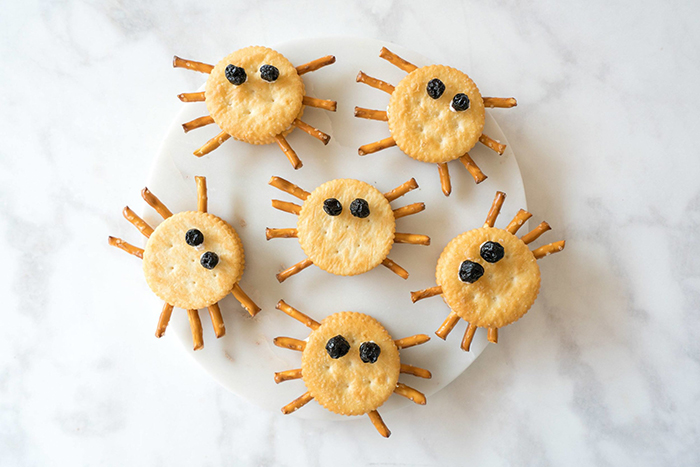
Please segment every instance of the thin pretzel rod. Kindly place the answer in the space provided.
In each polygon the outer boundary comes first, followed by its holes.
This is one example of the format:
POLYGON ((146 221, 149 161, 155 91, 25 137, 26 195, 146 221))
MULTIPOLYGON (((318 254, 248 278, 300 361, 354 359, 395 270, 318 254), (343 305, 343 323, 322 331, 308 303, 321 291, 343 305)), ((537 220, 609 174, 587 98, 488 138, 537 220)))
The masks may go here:
POLYGON ((290 194, 302 200, 306 200, 310 193, 304 190, 298 186, 280 177, 273 176, 268 183, 270 185, 280 190, 290 194))
POLYGON ((303 164, 295 152, 291 147, 283 135, 280 134, 274 137, 277 143, 284 153, 292 165, 295 170, 301 168, 303 164))
POLYGON ((294 214, 299 215, 302 207, 294 203, 273 199, 272 202, 272 207, 277 209, 283 211, 294 214))
POLYGON ((418 203, 415 203, 395 209, 393 211, 395 219, 418 213, 425 209, 425 205, 422 201, 418 203))
POLYGON ((439 172, 442 190, 445 196, 449 196, 451 192, 452 188, 451 183, 448 166, 447 163, 439 163, 437 164, 439 172))
POLYGON ((226 333, 225 326, 218 302, 207 307, 208 309, 216 337, 219 338, 223 337, 226 333))
POLYGON ((305 405, 313 399, 313 398, 308 391, 301 396, 285 406, 282 409, 283 414, 290 414, 294 412, 305 405))
POLYGON ((401 364, 400 369, 400 373, 408 374, 422 378, 427 379, 431 379, 432 375, 430 371, 426 369, 421 368, 406 364, 401 364))
POLYGON ((392 260, 386 257, 381 264, 405 280, 409 277, 409 273, 403 268, 397 264, 392 260))
POLYGON ((315 98, 308 96, 304 96, 302 101, 303 105, 322 109, 335 112, 337 108, 337 102, 335 101, 315 98))
POLYGON ((189 132, 191 130, 199 128, 214 123, 214 119, 208 115, 201 117, 197 118, 189 122, 182 124, 183 129, 185 133, 189 132))
POLYGON ((498 328, 488 328, 487 335, 487 337, 488 341, 494 343, 498 343, 498 328))
POLYGON ((200 176, 196 176, 195 179, 197 188, 198 206, 198 211, 207 213, 208 203, 206 177, 200 176))
POLYGON ((123 213, 124 217, 138 229, 144 236, 149 237, 153 232, 153 228, 137 215, 127 206, 123 209, 123 213))
POLYGON ((389 94, 392 94, 396 88, 394 86, 381 80, 368 76, 364 72, 360 71, 356 78, 356 82, 364 83, 365 84, 376 89, 383 91, 389 94))
POLYGON ((480 169, 467 152, 464 155, 459 158, 460 162, 462 163, 472 176, 477 184, 482 182, 488 178, 480 169))
POLYGON ((411 299, 413 303, 414 303, 420 300, 442 294, 442 290, 441 286, 437 286, 418 291, 411 292, 411 299))
POLYGON ((396 346, 400 349, 410 348, 414 346, 423 344, 429 341, 430 337, 424 334, 415 335, 395 340, 394 342, 396 346))
POLYGON ((184 68, 195 71, 208 74, 211 72, 214 66, 200 62, 185 59, 175 56, 173 58, 173 67, 178 68, 184 68))
POLYGON ((143 188, 141 192, 143 199, 159 214, 165 219, 166 219, 172 216, 172 212, 147 188, 143 188))
POLYGON ((273 342, 276 346, 292 350, 299 351, 303 351, 305 348, 307 342, 300 340, 288 337, 277 337, 273 339, 273 342))
POLYGON ((201 321, 197 310, 188 310, 188 316, 192 334, 194 345, 194 349, 195 351, 203 348, 203 331, 201 321))
POLYGON ((491 108, 511 108, 516 106, 517 102, 515 98, 484 97, 483 99, 484 107, 491 108))
POLYGON ((301 65, 296 68, 298 75, 302 75, 306 73, 315 71, 321 68, 331 64, 335 63, 336 59, 334 55, 329 55, 314 60, 305 64, 301 65))
POLYGON ((201 157, 213 151, 226 141, 231 137, 229 134, 222 130, 218 135, 211 139, 201 147, 194 152, 194 156, 201 157))
POLYGON ((531 243, 541 236, 544 233, 552 229, 547 222, 543 221, 534 229, 528 233, 522 236, 521 239, 525 244, 531 243))
POLYGON ((231 292, 234 297, 248 312, 253 318, 261 310, 259 306, 244 292, 239 283, 235 283, 231 292))
POLYGON ((485 222, 484 227, 493 227, 497 218, 499 214, 504 201, 506 197, 505 192, 497 191, 491 207, 485 222))
POLYGON ((532 214, 522 209, 521 208, 505 229, 512 234, 516 234, 516 233, 524 223, 526 221, 532 216, 532 214))
POLYGON ((461 345, 462 350, 469 352, 470 348, 477 326, 473 325, 470 322, 465 331, 463 339, 461 345))
POLYGON ((408 181, 399 186, 384 194, 385 198, 390 202, 403 196, 409 192, 419 187, 414 177, 408 181))
POLYGON ((277 280, 281 283, 290 277, 300 272, 313 264, 313 262, 308 258, 303 260, 287 269, 281 272, 276 275, 277 280))
POLYGON ((155 335, 158 339, 164 335, 173 311, 173 305, 169 304, 166 302, 163 307, 163 309, 160 315, 155 335))
POLYGON ((409 62, 390 51, 386 47, 382 47, 379 56, 384 59, 406 72, 409 73, 413 71, 419 67, 409 62))
POLYGON ((319 140, 325 145, 327 145, 331 138, 329 135, 302 121, 298 119, 294 120, 294 125, 303 131, 319 140))
POLYGON ((402 396, 407 398, 417 404, 422 405, 426 405, 426 400, 425 395, 415 389, 408 386, 404 384, 399 382, 396 386, 394 393, 402 396))
POLYGON ((425 235, 415 234, 399 233, 395 233, 395 237, 394 239, 395 243, 416 244, 420 245, 429 246, 430 244, 430 237, 425 235))
POLYGON ((391 433, 390 431, 382 419, 380 415, 377 410, 374 410, 367 413, 372 423, 379 433, 382 436, 386 438, 390 437, 391 433))
POLYGON ((564 240, 552 243, 540 247, 533 251, 533 255, 534 255, 536 259, 540 259, 551 254, 560 252, 564 249, 565 245, 565 241, 564 240))
POLYGON ((298 379, 302 378, 302 369, 291 369, 293 370, 288 370, 280 372, 276 372, 274 378, 275 382, 278 384, 285 381, 298 379))
POLYGON ((502 155, 506 149, 506 145, 499 142, 491 138, 484 134, 481 134, 478 141, 496 152, 500 155, 502 155))
POLYGON ((387 148, 391 147, 396 146, 396 143, 392 136, 379 141, 371 143, 361 146, 358 150, 358 154, 361 156, 374 153, 387 148))
POLYGON ((441 339, 445 340, 451 331, 453 330, 460 318, 455 312, 451 311, 446 319, 435 333, 441 339))
POLYGON ((195 92, 191 93, 182 93, 178 95, 178 98, 183 102, 201 102, 205 101, 205 92, 195 92))
POLYGON ((115 246, 130 254, 138 257, 143 259, 144 250, 140 248, 130 244, 119 238, 108 236, 108 242, 111 246, 115 246))
POLYGON ((296 228, 290 228, 280 229, 272 228, 274 229, 266 228, 266 239, 269 240, 275 238, 294 238, 298 237, 298 232, 296 228))
POLYGON ((276 305, 277 309, 282 311, 291 317, 295 319, 311 329, 314 330, 318 329, 320 327, 320 323, 319 323, 303 313, 287 304, 284 300, 280 300, 276 305))
POLYGON ((356 106, 354 110, 354 116, 360 118, 382 121, 388 121, 388 115, 386 111, 370 109, 358 107, 356 106))

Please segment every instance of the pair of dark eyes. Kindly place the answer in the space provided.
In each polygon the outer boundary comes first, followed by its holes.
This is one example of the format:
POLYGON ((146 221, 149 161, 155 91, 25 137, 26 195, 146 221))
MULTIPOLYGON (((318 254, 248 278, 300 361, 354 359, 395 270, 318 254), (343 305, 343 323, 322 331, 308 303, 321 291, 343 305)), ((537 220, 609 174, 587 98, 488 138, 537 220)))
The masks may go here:
MULTIPOLYGON (((200 260, 201 266, 207 269, 213 269, 219 263, 219 258, 217 254, 211 251, 207 251, 201 255, 200 260)), ((204 236, 200 230, 196 229, 191 229, 186 232, 185 239, 186 243, 191 246, 196 247, 200 245, 204 242, 204 236)))
MULTIPOLYGON (((341 335, 337 335, 329 339, 325 347, 327 352, 332 359, 337 359, 347 355, 351 347, 347 340, 341 335)), ((361 360, 365 363, 375 363, 380 355, 381 349, 376 343, 370 341, 361 344, 359 350, 361 360)))
MULTIPOLYGON (((350 203, 350 211, 353 216, 360 218, 367 218, 370 214, 369 206, 366 200, 359 198, 357 198, 350 203)), ((332 198, 327 198, 323 204, 323 208, 326 213, 331 216, 337 216, 341 214, 343 207, 339 200, 332 198)))
MULTIPOLYGON (((427 94, 433 99, 437 99, 441 97, 445 91, 446 87, 442 81, 436 78, 428 82, 426 89, 427 94)), ((458 111, 464 111, 468 109, 470 105, 469 97, 463 93, 457 93, 453 98, 450 105, 453 110, 458 111)))
MULTIPOLYGON (((484 272, 484 269, 482 265, 472 261, 466 260, 461 263, 459 271, 459 277, 461 281, 468 283, 473 283, 483 276, 484 272)), ((495 263, 501 260, 504 256, 505 252, 503 246, 496 242, 487 241, 481 246, 480 255, 487 263, 495 263)))
MULTIPOLYGON (((247 79, 247 75, 245 69, 232 64, 228 64, 225 70, 225 75, 229 82, 237 86, 242 85, 247 79)), ((279 76, 279 70, 274 66, 265 64, 260 67, 259 71, 262 79, 269 82, 273 82, 277 80, 279 76)))

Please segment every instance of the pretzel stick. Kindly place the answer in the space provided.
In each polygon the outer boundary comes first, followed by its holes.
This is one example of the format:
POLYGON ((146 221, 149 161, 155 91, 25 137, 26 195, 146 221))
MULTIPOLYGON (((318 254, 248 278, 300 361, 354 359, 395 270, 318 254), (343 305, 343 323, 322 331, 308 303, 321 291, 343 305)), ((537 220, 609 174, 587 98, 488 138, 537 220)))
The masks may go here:
POLYGON ((288 370, 280 372, 276 372, 274 378, 275 382, 278 384, 285 381, 291 380, 298 379, 302 378, 302 369, 294 369, 292 370, 288 370))
POLYGON ((481 134, 478 141, 496 152, 500 155, 502 155, 506 149, 506 145, 499 142, 491 138, 484 134, 481 134))
POLYGON ((390 202, 403 196, 409 192, 419 187, 414 177, 408 181, 399 186, 384 194, 385 198, 390 202))
POLYGON ((369 109, 358 107, 356 106, 354 110, 354 116, 360 118, 375 120, 384 121, 388 121, 388 115, 386 111, 369 109))
POLYGON ((442 324, 435 334, 442 339, 445 340, 451 331, 453 330, 460 318, 455 312, 451 311, 447 318, 442 324))
POLYGON ((197 310, 188 310, 188 316, 192 334, 194 345, 194 349, 195 351, 203 348, 203 331, 200 318, 197 310))
POLYGON ((166 302, 163 307, 163 309, 160 315, 155 335, 158 338, 162 337, 165 333, 168 324, 173 310, 173 305, 171 305, 166 302))
POLYGON ((196 92, 192 93, 182 93, 178 95, 178 98, 183 102, 201 102, 205 101, 205 92, 196 92))
POLYGON ((516 234, 516 233, 524 223, 526 221, 532 216, 532 214, 522 209, 521 208, 505 229, 512 234, 516 234))
POLYGON ((483 97, 484 106, 488 108, 511 108, 517 105, 517 100, 514 98, 483 97))
POLYGON ((108 243, 112 246, 117 247, 130 254, 138 257, 143 259, 144 250, 128 243, 119 238, 114 237, 110 236, 108 238, 108 243))
POLYGON ((173 67, 180 68, 184 68, 195 71, 208 74, 211 72, 214 66, 200 62, 185 59, 175 56, 173 58, 173 67))
POLYGON ((565 246, 565 241, 564 240, 552 243, 540 247, 533 251, 533 255, 534 255, 536 259, 540 259, 551 254, 559 252, 563 250, 565 246))
POLYGON ((303 105, 322 109, 335 112, 337 108, 337 103, 336 101, 320 99, 307 96, 304 96, 302 101, 303 105))
POLYGON ((231 293, 242 306, 247 310, 249 314, 253 317, 261 310, 259 306, 249 298, 249 296, 244 292, 239 283, 236 283, 233 287, 231 293))
POLYGON ((474 324, 469 323, 465 331, 463 339, 461 345, 462 350, 469 352, 470 348, 477 326, 473 325, 474 324))
POLYGON ((356 78, 356 82, 363 83, 369 86, 383 91, 391 95, 394 92, 395 88, 394 86, 381 80, 368 76, 364 72, 360 71, 356 78))
POLYGON ((390 437, 391 433, 387 426, 386 426, 377 410, 374 410, 367 413, 372 423, 379 433, 382 436, 386 438, 390 437))
POLYGON ((304 190, 298 186, 280 177, 273 176, 268 183, 272 186, 280 190, 290 194, 302 200, 306 200, 310 193, 304 190))
POLYGON ((266 239, 269 240, 273 238, 294 238, 298 237, 298 232, 296 228, 274 229, 266 228, 266 239))
POLYGON ((275 140, 286 156, 294 168, 296 170, 302 167, 303 164, 282 134, 275 136, 275 140))
POLYGON ((439 163, 437 164, 439 172, 442 190, 445 196, 449 196, 452 190, 450 177, 447 163, 439 163))
POLYGON ((487 177, 480 169, 473 160, 468 153, 463 154, 459 159, 472 176, 477 184, 483 182, 487 177))
POLYGON ((497 191, 493 202, 485 222, 484 227, 493 227, 498 216, 501 208, 506 197, 505 192, 497 191))
POLYGON ((327 145, 331 138, 329 135, 324 133, 312 126, 298 119, 295 119, 294 124, 297 127, 308 134, 316 138, 321 141, 325 145, 327 145))
POLYGON ((185 133, 189 132, 191 130, 199 128, 214 123, 214 119, 208 115, 201 117, 197 118, 189 122, 182 124, 183 129, 185 133))
POLYGON ((159 214, 165 219, 166 219, 172 216, 172 212, 154 195, 147 188, 143 188, 141 193, 144 200, 159 214))
POLYGON ((415 203, 395 209, 393 211, 395 219, 418 213, 425 209, 425 204, 421 202, 415 203))
POLYGON ((414 346, 423 344, 429 341, 430 337, 424 334, 415 335, 395 340, 394 342, 396 346, 400 349, 410 348, 414 346))
POLYGON ((406 72, 409 73, 413 71, 419 67, 409 62, 390 51, 386 47, 382 47, 379 56, 384 59, 406 72))
POLYGON ((206 181, 206 177, 200 176, 196 176, 195 179, 197 188, 198 206, 198 211, 206 213, 207 212, 208 202, 206 181))
POLYGON ((313 264, 313 262, 308 258, 301 261, 281 272, 276 275, 278 282, 282 283, 288 278, 300 272, 313 264))
POLYGON ((409 273, 403 268, 397 264, 392 260, 386 257, 381 264, 386 267, 399 276, 404 279, 406 279, 409 277, 409 273))
POLYGON ((361 156, 374 153, 387 148, 392 147, 397 145, 393 137, 389 137, 382 140, 361 146, 358 150, 358 154, 361 156))
POLYGON ((308 391, 301 396, 285 406, 282 409, 283 414, 290 414, 294 412, 305 405, 313 399, 313 398, 308 391))
POLYGON ((417 404, 422 405, 426 405, 426 400, 425 395, 415 389, 408 386, 404 384, 399 382, 396 386, 394 393, 402 396, 407 398, 417 404))
POLYGON ((231 137, 229 134, 222 130, 218 135, 211 139, 201 147, 194 152, 194 156, 201 157, 211 152, 217 148, 231 137))
POLYGON ((422 378, 427 379, 431 379, 432 375, 430 371, 426 369, 421 368, 406 364, 401 364, 400 369, 400 373, 408 374, 422 378))
POLYGON ((123 213, 124 217, 138 229, 144 236, 149 237, 153 232, 153 228, 137 215, 127 206, 123 209, 123 213))
POLYGON ((336 59, 334 55, 327 55, 329 56, 322 57, 297 67, 296 68, 298 75, 302 75, 306 73, 315 71, 325 66, 335 63, 336 59))
POLYGON ((280 200, 272 199, 272 207, 277 209, 283 211, 294 214, 299 215, 301 210, 301 206, 290 202, 285 202, 280 200))
POLYGON ((525 244, 531 243, 541 236, 544 233, 552 229, 551 228, 548 223, 543 221, 534 229, 528 233, 522 236, 521 239, 525 244))
POLYGON ((414 303, 425 298, 429 298, 438 295, 442 294, 442 290, 441 286, 437 286, 418 291, 411 292, 411 299, 413 303, 414 303))
POLYGON ((209 312, 213 327, 217 338, 223 337, 226 333, 225 326, 218 302, 214 304, 207 307, 209 312))
POLYGON ((496 343, 498 343, 498 328, 488 328, 487 337, 489 342, 496 343))
POLYGON ((419 245, 430 246, 430 237, 425 235, 415 234, 399 233, 395 233, 395 237, 394 239, 395 243, 417 244, 419 245))
POLYGON ((303 313, 287 304, 284 300, 280 300, 276 305, 277 309, 282 311, 291 317, 295 319, 311 329, 316 330, 320 325, 319 323, 303 313))
POLYGON ((300 340, 288 337, 277 337, 273 339, 273 342, 276 346, 292 350, 299 351, 303 351, 305 348, 307 342, 300 340))

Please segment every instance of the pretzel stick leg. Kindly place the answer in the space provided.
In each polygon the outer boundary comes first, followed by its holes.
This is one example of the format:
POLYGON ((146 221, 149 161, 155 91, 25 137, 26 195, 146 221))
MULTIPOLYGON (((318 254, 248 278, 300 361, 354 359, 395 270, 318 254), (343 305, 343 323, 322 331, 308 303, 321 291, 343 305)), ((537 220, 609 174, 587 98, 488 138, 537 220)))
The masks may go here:
POLYGON ((384 194, 385 198, 390 202, 403 196, 409 192, 419 187, 414 177, 408 181, 388 192, 384 194))
POLYGON ((498 343, 498 328, 488 328, 487 335, 487 337, 488 341, 494 343, 498 343))
POLYGON ((313 398, 308 391, 287 405, 282 408, 283 414, 290 414, 294 412, 305 405, 313 399, 313 398))
POLYGON ((516 106, 517 102, 515 98, 506 98, 488 97, 483 98, 485 108, 510 108, 516 106))
POLYGON ((324 133, 310 125, 298 119, 294 120, 294 125, 298 128, 321 141, 325 145, 327 145, 331 138, 328 134, 324 133))
POLYGON ((231 137, 229 134, 222 130, 218 135, 211 139, 201 147, 194 152, 194 156, 201 157, 213 151, 226 141, 231 137))
POLYGON ((197 188, 198 207, 198 211, 206 213, 207 212, 208 204, 207 190, 206 181, 206 177, 200 176, 196 176, 195 180, 197 188))
POLYGON ((303 351, 305 348, 307 342, 300 340, 288 337, 277 337, 273 339, 274 345, 291 350, 299 351, 303 351))
POLYGON ((386 111, 369 109, 358 107, 356 106, 354 110, 354 116, 360 118, 382 121, 388 121, 388 116, 386 111))
POLYGON ((425 209, 425 204, 421 202, 415 203, 395 209, 393 211, 395 219, 418 213, 425 209))
POLYGON ((505 192, 497 191, 493 202, 488 214, 485 222, 484 227, 493 227, 497 218, 499 214, 504 201, 506 197, 505 192))
POLYGON ((565 241, 564 240, 552 243, 547 245, 540 247, 533 251, 533 255, 534 255, 536 259, 540 259, 551 254, 557 253, 563 250, 565 246, 565 241))
POLYGON ((445 340, 451 331, 453 330, 460 318, 455 312, 451 312, 446 319, 435 333, 441 339, 445 340))
POLYGON ((143 188, 141 193, 144 200, 159 214, 165 219, 166 219, 172 216, 172 212, 154 195, 150 192, 148 188, 143 188))
POLYGON ((144 250, 130 244, 119 238, 108 236, 108 243, 112 246, 117 247, 130 254, 138 257, 143 259, 144 250))
POLYGON ((173 309, 173 305, 167 304, 169 303, 164 303, 163 309, 160 315, 155 335, 158 338, 162 337, 165 333, 168 324, 172 314, 173 309))
POLYGON ((210 116, 204 116, 195 119, 189 122, 182 124, 183 129, 185 133, 198 128, 214 123, 214 119, 210 116))
POLYGON ((478 141, 496 152, 500 155, 502 155, 506 149, 506 145, 500 143, 484 134, 481 134, 478 141))
POLYGON ((360 71, 356 78, 356 82, 362 83, 390 94, 394 92, 395 88, 394 86, 381 80, 368 76, 364 72, 360 71))
POLYGON ((409 273, 403 268, 397 264, 392 260, 386 257, 381 264, 386 267, 399 276, 404 279, 408 279, 409 273))
POLYGON ((383 47, 380 52, 379 56, 384 59, 406 72, 409 73, 413 71, 419 67, 409 62, 390 51, 387 48, 383 47))
POLYGON ((211 72, 214 66, 200 62, 185 59, 175 56, 173 58, 173 67, 178 68, 184 68, 195 71, 208 74, 211 72))
POLYGON ((273 199, 272 202, 272 207, 279 210, 290 213, 294 214, 299 215, 302 207, 294 203, 273 199))
POLYGON ((280 372, 276 372, 274 378, 275 382, 278 384, 285 381, 298 379, 302 378, 302 369, 294 369, 292 370, 288 370, 280 372))
POLYGON ((532 214, 522 209, 520 209, 516 215, 511 221, 505 229, 512 234, 516 234, 516 233, 529 218, 532 217, 532 214))
POLYGON ((425 395, 415 389, 408 386, 402 383, 398 383, 394 392, 395 393, 402 396, 407 398, 417 404, 424 405, 426 404, 426 400, 425 395))
POLYGON ((477 326, 470 323, 465 331, 463 339, 461 345, 462 350, 469 352, 470 348, 477 326))
POLYGON ((201 102, 205 101, 205 92, 195 92, 191 93, 182 93, 178 95, 178 98, 183 102, 201 102))
POLYGON ((195 351, 203 348, 203 331, 201 321, 197 310, 188 310, 188 316, 190 324, 193 339, 194 347, 195 351))
POLYGON ((445 196, 449 196, 451 192, 452 188, 451 183, 448 166, 447 163, 439 163, 438 166, 439 173, 442 190, 445 196))
POLYGON ((430 239, 427 235, 413 234, 399 233, 395 233, 395 243, 417 244, 419 245, 430 246, 430 239))
POLYGON ((280 190, 290 194, 302 200, 306 200, 310 193, 302 189, 298 186, 280 177, 273 176, 268 183, 272 186, 280 190))
POLYGON ((219 338, 223 337, 226 333, 225 326, 218 302, 214 304, 209 306, 208 309, 216 337, 219 338))
POLYGON ((421 368, 406 364, 401 364, 400 369, 400 373, 410 374, 411 375, 426 379, 431 379, 432 375, 430 371, 426 369, 421 368))
POLYGON ((149 237, 153 232, 153 228, 137 215, 127 206, 123 210, 123 216, 139 230, 144 236, 149 237))
POLYGON ((358 150, 358 154, 361 156, 374 153, 384 149, 386 149, 397 145, 393 137, 389 137, 382 140, 361 146, 358 150))
POLYGON ((296 228, 274 229, 266 228, 266 239, 269 240, 273 238, 294 238, 298 237, 298 233, 296 228))
POLYGON ((429 341, 430 337, 424 334, 415 335, 395 340, 394 342, 396 346, 400 349, 410 348, 414 346, 423 344, 429 341))
POLYGON ((287 304, 284 300, 280 300, 276 306, 277 309, 282 311, 291 317, 295 319, 311 329, 316 330, 320 325, 319 323, 303 313, 287 304))
POLYGON ((531 243, 541 236, 544 233, 552 229, 551 228, 548 223, 543 221, 534 229, 528 233, 522 236, 521 239, 525 244, 531 243))
POLYGON ((335 63, 336 59, 334 55, 329 55, 312 61, 308 63, 296 67, 297 72, 300 76, 306 73, 315 71, 321 68, 331 64, 335 63))
POLYGON ((322 109, 335 112, 337 108, 337 102, 335 101, 315 98, 307 96, 303 96, 303 102, 302 100, 303 105, 322 109))
POLYGON ((460 162, 462 163, 472 176, 477 184, 482 182, 488 178, 480 169, 467 152, 464 155, 459 158, 460 162))
POLYGON ((281 283, 290 277, 300 272, 313 264, 311 260, 308 258, 303 260, 287 269, 281 272, 276 275, 277 280, 281 283))
POLYGON ((380 434, 382 436, 386 438, 390 437, 391 433, 381 417, 377 410, 374 410, 367 413, 372 423, 377 430, 380 434))
POLYGON ((233 288, 231 292, 234 297, 248 312, 253 318, 261 310, 259 306, 244 292, 239 283, 236 283, 233 288))
POLYGON ((438 295, 442 294, 442 290, 441 286, 437 286, 418 291, 411 292, 411 299, 413 303, 414 303, 425 298, 429 298, 438 295))
POLYGON ((302 167, 302 163, 295 152, 291 147, 283 135, 278 135, 274 137, 279 146, 287 157, 290 162, 294 168, 296 170, 302 167))

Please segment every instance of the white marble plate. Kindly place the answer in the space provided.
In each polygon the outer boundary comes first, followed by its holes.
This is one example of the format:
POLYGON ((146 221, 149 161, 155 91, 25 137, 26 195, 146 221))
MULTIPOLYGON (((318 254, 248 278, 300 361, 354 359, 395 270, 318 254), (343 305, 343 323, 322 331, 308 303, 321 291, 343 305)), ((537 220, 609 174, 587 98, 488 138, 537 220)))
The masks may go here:
MULTIPOLYGON (((165 338, 178 338, 194 360, 227 389, 258 405, 275 411, 306 391, 302 380, 274 384, 273 372, 300 367, 300 353, 275 347, 271 339, 281 335, 304 339, 310 330, 273 307, 280 298, 317 320, 337 311, 358 311, 372 315, 381 321, 395 339, 422 332, 433 337, 429 343, 402 351, 402 362, 430 369, 434 377, 429 381, 403 374, 400 380, 430 396, 452 381, 470 365, 486 346, 485 330, 478 330, 469 354, 458 348, 466 323, 460 322, 445 343, 433 334, 450 311, 438 296, 412 305, 409 292, 435 285, 434 270, 439 254, 449 240, 460 233, 482 225, 497 189, 509 194, 497 225, 506 225, 519 208, 526 208, 524 190, 517 162, 510 146, 502 157, 480 145, 470 153, 489 178, 478 186, 457 160, 449 165, 454 190, 449 198, 442 195, 436 166, 415 161, 394 147, 362 158, 357 153, 358 146, 390 136, 386 122, 357 119, 353 115, 354 106, 385 109, 389 95, 354 81, 359 70, 396 85, 405 73, 377 56, 383 45, 419 66, 431 64, 431 60, 396 45, 369 39, 347 38, 327 38, 289 42, 273 47, 297 65, 331 53, 338 58, 335 64, 304 76, 308 96, 338 100, 337 113, 307 107, 303 120, 333 136, 327 147, 298 129, 287 138, 305 165, 296 172, 276 145, 256 146, 231 140, 201 159, 191 153, 219 131, 214 125, 184 134, 180 124, 207 114, 205 103, 183 104, 163 142, 147 185, 173 212, 197 209, 194 175, 206 175, 209 189, 209 211, 230 222, 241 236, 246 252, 246 270, 240 285, 263 310, 252 319, 231 295, 220 303, 227 330, 225 337, 216 340, 206 310, 200 311, 204 328, 205 348, 194 353, 186 312, 175 310, 165 338), (270 199, 296 200, 266 184, 272 175, 281 176, 309 191, 324 182, 336 178, 354 178, 367 181, 384 193, 415 176, 421 188, 391 203, 395 208, 423 200, 427 207, 424 212, 397 220, 397 231, 426 234, 432 238, 431 246, 395 245, 389 256, 410 272, 409 280, 403 280, 382 266, 357 277, 335 277, 313 266, 279 285, 274 274, 306 257, 295 239, 265 240, 265 227, 295 227, 296 216, 272 209, 270 199)), ((312 402, 291 416, 343 420, 312 402)), ((506 138, 489 111, 484 133, 507 144, 506 138)), ((383 408, 383 412, 410 404, 405 398, 393 395, 383 408)), ((147 205, 142 213, 153 226, 161 220, 147 205)), ((186 58, 215 63, 219 58, 203 55, 186 58)), ((168 73, 194 73, 176 68, 168 73)), ((487 84, 482 83, 482 91, 492 93, 487 84)))

